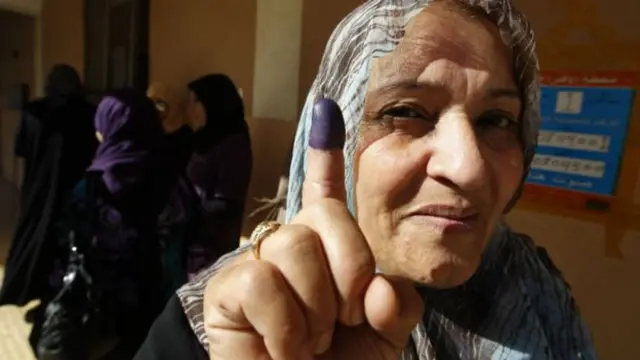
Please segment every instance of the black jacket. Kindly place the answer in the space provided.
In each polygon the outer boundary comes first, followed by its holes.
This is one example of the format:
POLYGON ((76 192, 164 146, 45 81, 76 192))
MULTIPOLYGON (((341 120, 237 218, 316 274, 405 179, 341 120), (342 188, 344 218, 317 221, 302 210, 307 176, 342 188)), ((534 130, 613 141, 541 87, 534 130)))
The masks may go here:
POLYGON ((177 295, 174 295, 169 301, 166 307, 162 313, 156 320, 149 333, 147 338, 133 360, 209 360, 209 356, 192 331, 177 295))

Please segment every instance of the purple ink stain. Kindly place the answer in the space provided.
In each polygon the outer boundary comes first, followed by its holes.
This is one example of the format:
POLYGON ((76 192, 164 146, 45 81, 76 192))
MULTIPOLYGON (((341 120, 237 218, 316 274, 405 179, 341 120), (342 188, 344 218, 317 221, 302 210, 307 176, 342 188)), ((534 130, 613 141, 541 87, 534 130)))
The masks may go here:
POLYGON ((310 147, 319 150, 335 150, 343 148, 345 141, 345 126, 342 112, 338 105, 332 100, 324 98, 316 101, 313 108, 311 129, 308 143, 310 147))

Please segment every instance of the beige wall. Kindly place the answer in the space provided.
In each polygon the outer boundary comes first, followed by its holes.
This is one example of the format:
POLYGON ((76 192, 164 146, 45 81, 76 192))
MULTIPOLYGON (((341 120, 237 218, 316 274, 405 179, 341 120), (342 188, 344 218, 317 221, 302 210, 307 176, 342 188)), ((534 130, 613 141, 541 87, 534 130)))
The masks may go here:
POLYGON ((361 0, 345 0, 330 2, 319 0, 305 0, 303 11, 303 24, 301 58, 303 59, 300 66, 300 110, 304 104, 308 91, 314 80, 327 42, 336 25, 349 13, 364 2, 361 0))
POLYGON ((20 118, 20 111, 6 109, 7 95, 6 89, 10 86, 22 83, 27 83, 33 93, 34 82, 34 68, 35 19, 31 16, 5 11, 0 11, 0 156, 0 167, 2 171, 2 176, 14 183, 19 183, 21 175, 20 164, 13 154, 14 137, 20 118))
POLYGON ((45 76, 50 68, 59 63, 65 63, 71 65, 82 75, 84 71, 84 0, 44 0, 42 8, 41 17, 42 45, 42 64, 45 76))
MULTIPOLYGON (((598 222, 576 219, 548 207, 538 207, 539 211, 529 211, 527 204, 522 204, 508 219, 516 229, 531 234, 540 244, 546 246, 572 285, 577 300, 594 333, 597 346, 603 360, 640 359, 640 351, 634 342, 640 333, 640 282, 636 278, 640 272, 640 232, 627 231, 622 246, 625 259, 606 258, 604 254, 604 228, 598 222)), ((183 84, 198 75, 213 71, 228 73, 243 90, 249 114, 253 96, 256 1, 220 0, 193 0, 177 2, 173 0, 153 0, 151 11, 151 79, 183 84)), ((530 17, 539 33, 539 46, 542 69, 607 69, 640 70, 640 28, 633 15, 640 12, 638 2, 615 0, 604 2, 593 0, 574 0, 563 2, 548 0, 527 1, 519 0, 520 5, 530 17)), ((251 190, 251 197, 273 196, 284 164, 285 155, 295 129, 295 122, 281 119, 250 119, 255 158, 254 179, 251 190)), ((326 41, 336 23, 362 1, 356 0, 330 2, 315 0, 304 0, 299 89, 299 106, 303 101, 315 75, 326 41)), ((44 66, 65 60, 82 70, 82 0, 56 0, 56 6, 51 8, 45 0, 43 19, 44 66)), ((620 181, 628 191, 635 189, 640 153, 640 121, 637 110, 631 129, 620 181)), ((253 220, 247 223, 247 230, 254 224, 253 220)))
MULTIPOLYGON (((571 284, 577 301, 594 333, 596 345, 602 360, 640 359, 640 348, 636 345, 640 335, 640 279, 640 232, 631 230, 614 218, 629 216, 636 224, 640 223, 640 216, 630 214, 634 212, 634 205, 629 201, 638 184, 638 167, 640 152, 640 97, 636 96, 634 115, 628 133, 627 146, 623 162, 615 208, 617 212, 593 220, 579 214, 569 214, 560 210, 561 204, 523 204, 509 218, 511 224, 517 229, 531 235, 540 244, 548 248, 553 258, 571 284), (621 247, 624 259, 606 258, 605 253, 606 232, 603 222, 614 222, 614 230, 620 232, 624 240, 621 247), (525 211, 532 208, 537 211, 525 211)), ((568 1, 540 0, 533 1, 519 0, 519 4, 531 19, 538 33, 538 45, 542 69, 555 70, 569 69, 586 70, 640 70, 640 26, 633 14, 640 14, 640 2, 621 0, 600 1, 596 0, 572 0, 568 1)))
POLYGON ((213 72, 222 72, 230 76, 238 87, 242 87, 249 114, 252 101, 252 89, 255 40, 255 22, 256 0, 216 0, 191 0, 178 2, 174 0, 152 0, 151 4, 150 17, 150 77, 152 81, 163 81, 183 85, 201 75, 213 72))

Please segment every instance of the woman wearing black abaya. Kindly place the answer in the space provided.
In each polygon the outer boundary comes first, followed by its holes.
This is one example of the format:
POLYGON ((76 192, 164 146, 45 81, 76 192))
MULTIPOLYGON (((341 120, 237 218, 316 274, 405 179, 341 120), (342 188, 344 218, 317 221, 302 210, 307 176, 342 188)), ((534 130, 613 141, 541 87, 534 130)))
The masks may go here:
MULTIPOLYGON (((22 306, 34 299, 42 299, 51 296, 47 276, 55 255, 56 241, 52 227, 60 216, 62 203, 91 162, 97 143, 95 139, 92 120, 96 109, 83 98, 83 88, 77 72, 69 65, 55 65, 48 76, 45 97, 28 103, 25 107, 15 143, 15 155, 25 160, 25 170, 22 184, 20 214, 6 263, 5 276, 0 293, 0 305, 12 304, 22 306)), ((34 326, 31 339, 32 343, 37 336, 38 326, 34 326)), ((36 311, 36 324, 43 311, 36 311)))
POLYGON ((222 74, 209 74, 189 83, 190 97, 188 108, 190 126, 195 132, 193 136, 194 152, 187 167, 187 176, 194 186, 200 197, 204 213, 205 233, 200 249, 194 246, 189 249, 189 273, 193 275, 225 253, 236 248, 240 239, 245 202, 251 177, 252 167, 252 154, 249 130, 244 114, 244 105, 236 87, 230 78, 222 74))

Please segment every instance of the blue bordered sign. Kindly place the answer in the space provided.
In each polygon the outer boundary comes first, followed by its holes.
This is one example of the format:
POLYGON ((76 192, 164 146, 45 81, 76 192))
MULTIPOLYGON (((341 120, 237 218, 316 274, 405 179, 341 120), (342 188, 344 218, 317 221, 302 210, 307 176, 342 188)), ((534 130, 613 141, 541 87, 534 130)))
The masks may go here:
POLYGON ((567 76, 554 78, 541 88, 541 111, 542 121, 538 147, 527 181, 529 183, 607 196, 614 194, 633 102, 634 92, 633 88, 605 75, 592 76, 584 75, 573 77, 567 76))

